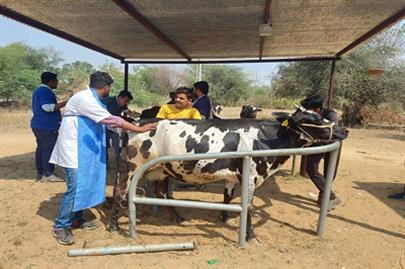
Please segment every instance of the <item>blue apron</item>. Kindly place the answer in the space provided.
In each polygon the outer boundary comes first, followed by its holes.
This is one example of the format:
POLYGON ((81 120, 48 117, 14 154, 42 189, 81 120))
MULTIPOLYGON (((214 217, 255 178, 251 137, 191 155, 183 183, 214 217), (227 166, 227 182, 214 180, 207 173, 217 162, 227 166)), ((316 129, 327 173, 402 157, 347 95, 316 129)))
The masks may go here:
MULTIPOLYGON (((78 116, 78 161, 77 184, 73 210, 75 212, 84 209, 93 207, 104 202, 105 198, 106 172, 106 131, 105 126, 90 119, 84 116, 78 116)), ((91 89, 93 96, 102 107, 106 109, 105 105, 104 105, 96 94, 95 90, 91 89)))

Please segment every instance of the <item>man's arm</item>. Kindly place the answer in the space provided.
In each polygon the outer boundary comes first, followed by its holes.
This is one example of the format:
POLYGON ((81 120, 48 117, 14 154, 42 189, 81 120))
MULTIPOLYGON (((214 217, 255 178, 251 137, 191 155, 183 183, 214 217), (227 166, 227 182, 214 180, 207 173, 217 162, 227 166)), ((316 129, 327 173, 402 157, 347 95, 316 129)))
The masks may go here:
POLYGON ((211 109, 210 102, 208 98, 209 97, 204 97, 206 98, 200 99, 192 106, 197 109, 201 115, 205 119, 207 115, 209 115, 211 109))
POLYGON ((68 100, 67 100, 60 102, 56 104, 55 103, 54 110, 55 111, 60 110, 61 108, 65 106, 68 100))

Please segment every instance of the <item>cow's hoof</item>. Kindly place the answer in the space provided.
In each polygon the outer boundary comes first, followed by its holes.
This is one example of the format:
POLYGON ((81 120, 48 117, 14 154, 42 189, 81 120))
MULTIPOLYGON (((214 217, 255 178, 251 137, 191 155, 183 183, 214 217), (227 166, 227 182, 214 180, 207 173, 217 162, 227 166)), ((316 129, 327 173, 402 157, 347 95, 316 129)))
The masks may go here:
POLYGON ((114 222, 110 222, 107 227, 107 230, 112 233, 117 232, 121 231, 120 230, 118 223, 114 222))
POLYGON ((175 220, 177 224, 184 225, 182 224, 186 222, 186 221, 183 217, 179 216, 177 216, 175 220))
POLYGON ((263 244, 262 240, 258 239, 260 238, 254 237, 256 238, 251 238, 253 239, 249 240, 249 243, 255 246, 262 246, 263 244))
POLYGON ((233 227, 238 227, 239 224, 235 218, 232 219, 230 218, 225 222, 228 226, 233 227))
POLYGON ((190 221, 184 220, 180 223, 178 224, 181 226, 191 226, 192 224, 190 221))
POLYGON ((251 241, 255 239, 257 239, 257 237, 255 233, 253 232, 255 231, 247 231, 246 236, 246 241, 250 242, 251 241))
POLYGON ((221 212, 221 217, 223 222, 226 223, 229 221, 230 217, 230 215, 226 212, 221 212))

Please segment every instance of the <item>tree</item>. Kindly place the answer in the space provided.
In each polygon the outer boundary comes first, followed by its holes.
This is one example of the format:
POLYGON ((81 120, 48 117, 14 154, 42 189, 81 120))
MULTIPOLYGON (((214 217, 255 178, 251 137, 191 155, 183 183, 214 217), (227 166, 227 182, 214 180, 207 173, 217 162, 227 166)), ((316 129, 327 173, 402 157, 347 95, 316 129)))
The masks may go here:
POLYGON ((89 82, 89 78, 91 73, 96 72, 92 65, 86 62, 78 61, 74 61, 76 62, 64 64, 60 70, 59 81, 60 81, 59 88, 58 92, 66 92, 66 91, 75 93, 76 92, 83 89, 88 82, 89 82))
POLYGON ((8 103, 11 101, 20 101, 25 102, 29 96, 31 91, 38 85, 40 72, 39 70, 35 70, 32 66, 32 52, 29 47, 21 43, 14 43, 1 48, 0 49, 0 100, 8 103))
MULTIPOLYGON (((220 103, 223 105, 238 105, 242 100, 246 100, 250 96, 249 93, 252 83, 248 78, 247 74, 239 67, 230 65, 203 65, 203 80, 209 81, 209 94, 213 102, 220 103)), ((188 76, 185 80, 187 84, 191 86, 195 80, 195 66, 188 66, 188 76)))
MULTIPOLYGON (((405 60, 404 62, 405 46, 404 38, 405 34, 405 23, 382 33, 349 53, 336 63, 336 80, 334 102, 335 107, 344 109, 346 116, 347 124, 356 124, 361 123, 361 113, 362 108, 368 106, 377 107, 385 102, 402 104, 402 108, 405 108, 405 60), (366 71, 372 68, 379 68, 384 70, 383 76, 369 76, 366 71)), ((279 68, 276 78, 273 79, 272 89, 278 97, 301 98, 310 93, 316 92, 326 97, 329 79, 330 62, 299 62, 284 65, 279 68)))

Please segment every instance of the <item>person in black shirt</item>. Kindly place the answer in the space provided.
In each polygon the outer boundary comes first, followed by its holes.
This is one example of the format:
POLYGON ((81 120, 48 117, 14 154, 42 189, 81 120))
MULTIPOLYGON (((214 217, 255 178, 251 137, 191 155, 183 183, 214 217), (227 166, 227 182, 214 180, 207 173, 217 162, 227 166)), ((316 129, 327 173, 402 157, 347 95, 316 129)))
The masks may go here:
MULTIPOLYGON (((128 110, 128 104, 133 98, 129 91, 122 91, 116 96, 108 96, 101 99, 106 106, 108 111, 113 115, 122 117, 122 113, 128 110)), ((119 160, 120 156, 120 139, 119 134, 110 130, 107 130, 107 145, 109 145, 111 139, 114 152, 115 160, 119 160)))
POLYGON ((166 103, 169 104, 175 104, 176 94, 174 91, 171 91, 169 94, 170 101, 166 103))
MULTIPOLYGON (((317 204, 320 207, 325 184, 325 176, 326 176, 329 159, 329 153, 322 153, 320 154, 308 155, 307 160, 306 167, 306 171, 308 175, 318 189, 319 193, 317 204), (323 174, 319 172, 319 165, 322 159, 324 159, 324 169, 323 174)), ((337 124, 338 124, 338 116, 336 112, 327 108, 323 108, 323 97, 317 94, 308 96, 300 103, 305 109, 314 111, 319 114, 324 118, 337 124)), ((334 208, 341 203, 341 201, 332 190, 328 207, 328 211, 334 208)), ((339 153, 334 175, 334 179, 335 178, 338 166, 340 154, 340 148, 339 153)))

